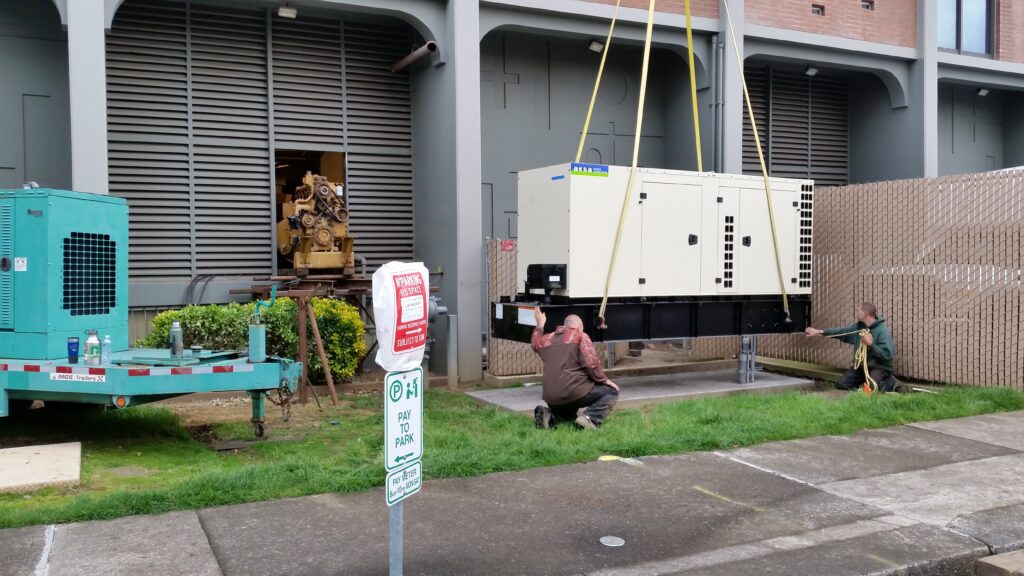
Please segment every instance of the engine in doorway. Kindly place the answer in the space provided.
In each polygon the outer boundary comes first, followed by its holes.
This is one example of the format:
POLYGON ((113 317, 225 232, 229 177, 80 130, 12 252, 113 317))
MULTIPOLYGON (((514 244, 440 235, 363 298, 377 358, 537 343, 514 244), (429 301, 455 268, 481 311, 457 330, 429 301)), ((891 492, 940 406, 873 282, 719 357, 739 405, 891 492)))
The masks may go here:
POLYGON ((283 219, 279 221, 277 230, 278 248, 281 255, 292 258, 295 271, 299 275, 310 270, 324 271, 330 270, 347 275, 354 275, 354 237, 350 235, 348 227, 349 215, 342 187, 317 174, 307 172, 301 183, 282 205, 283 219))

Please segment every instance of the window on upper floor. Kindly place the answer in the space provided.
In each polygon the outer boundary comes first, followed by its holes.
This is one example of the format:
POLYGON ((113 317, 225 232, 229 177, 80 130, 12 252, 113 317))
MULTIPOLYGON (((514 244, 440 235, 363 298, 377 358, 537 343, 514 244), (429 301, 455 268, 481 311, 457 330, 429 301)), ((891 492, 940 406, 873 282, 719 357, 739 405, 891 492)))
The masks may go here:
POLYGON ((994 0, 938 0, 938 44, 940 48, 968 54, 988 55, 992 54, 993 40, 994 0))

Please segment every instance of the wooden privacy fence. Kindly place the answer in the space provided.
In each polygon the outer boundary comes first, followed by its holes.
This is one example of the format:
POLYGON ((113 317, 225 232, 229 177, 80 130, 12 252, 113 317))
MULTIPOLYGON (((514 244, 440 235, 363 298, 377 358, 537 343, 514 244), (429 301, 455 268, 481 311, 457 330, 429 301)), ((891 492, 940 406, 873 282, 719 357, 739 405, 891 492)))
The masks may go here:
MULTIPOLYGON (((1024 253, 1022 214, 1024 207, 1024 170, 820 188, 815 191, 812 323, 817 327, 843 325, 853 321, 857 302, 874 302, 892 329, 896 346, 895 367, 898 374, 907 378, 969 385, 1010 387, 1024 391, 1024 299, 1022 295, 1021 260, 1024 253)), ((852 357, 851 348, 834 341, 789 335, 760 337, 759 352, 766 356, 847 367, 852 357)))
MULTIPOLYGON (((1024 170, 819 188, 815 189, 812 323, 819 328, 853 323, 858 302, 875 302, 893 332, 896 348, 895 371, 905 378, 969 385, 1010 387, 1024 391, 1024 292, 1021 274, 1024 241, 1024 170)), ((801 335, 760 336, 757 350, 764 356, 849 368, 853 349, 828 338, 809 339, 801 335)), ((489 348, 489 371, 497 375, 534 373, 541 367, 528 345, 492 338, 489 348)), ((515 251, 502 251, 499 241, 488 242, 489 301, 516 294, 515 251)), ((732 357, 738 350, 738 338, 697 339, 689 356, 693 360, 732 357)))

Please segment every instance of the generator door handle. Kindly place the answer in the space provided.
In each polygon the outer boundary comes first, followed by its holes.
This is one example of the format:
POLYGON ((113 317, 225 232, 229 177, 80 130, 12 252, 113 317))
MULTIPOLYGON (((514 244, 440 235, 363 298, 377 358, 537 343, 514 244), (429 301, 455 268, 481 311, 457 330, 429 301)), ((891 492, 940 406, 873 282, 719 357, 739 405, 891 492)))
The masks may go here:
POLYGON ((5 272, 9 272, 11 268, 11 258, 7 257, 2 257, 4 258, 0 258, 0 271, 5 272))
POLYGON ((751 236, 744 236, 742 239, 742 245, 746 247, 750 247, 751 245, 751 236))
POLYGON ((694 234, 689 234, 688 239, 688 243, 691 247, 698 244, 698 236, 694 234))

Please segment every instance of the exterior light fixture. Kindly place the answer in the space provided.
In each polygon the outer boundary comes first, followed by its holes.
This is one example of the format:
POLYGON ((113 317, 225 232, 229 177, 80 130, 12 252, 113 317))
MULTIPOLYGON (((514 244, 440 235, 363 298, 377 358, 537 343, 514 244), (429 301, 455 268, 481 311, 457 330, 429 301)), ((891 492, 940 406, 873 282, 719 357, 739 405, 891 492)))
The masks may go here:
POLYGON ((297 9, 289 4, 285 4, 280 6, 277 12, 278 16, 283 18, 294 19, 297 17, 297 9))
POLYGON ((589 50, 590 50, 596 53, 600 53, 604 50, 604 45, 595 40, 590 42, 589 46, 589 50))
POLYGON ((805 74, 808 76, 812 77, 816 76, 819 71, 816 67, 811 66, 807 66, 805 70, 805 74))
POLYGON ((977 89, 976 94, 981 97, 984 97, 988 95, 990 91, 986 88, 982 87, 977 89))

